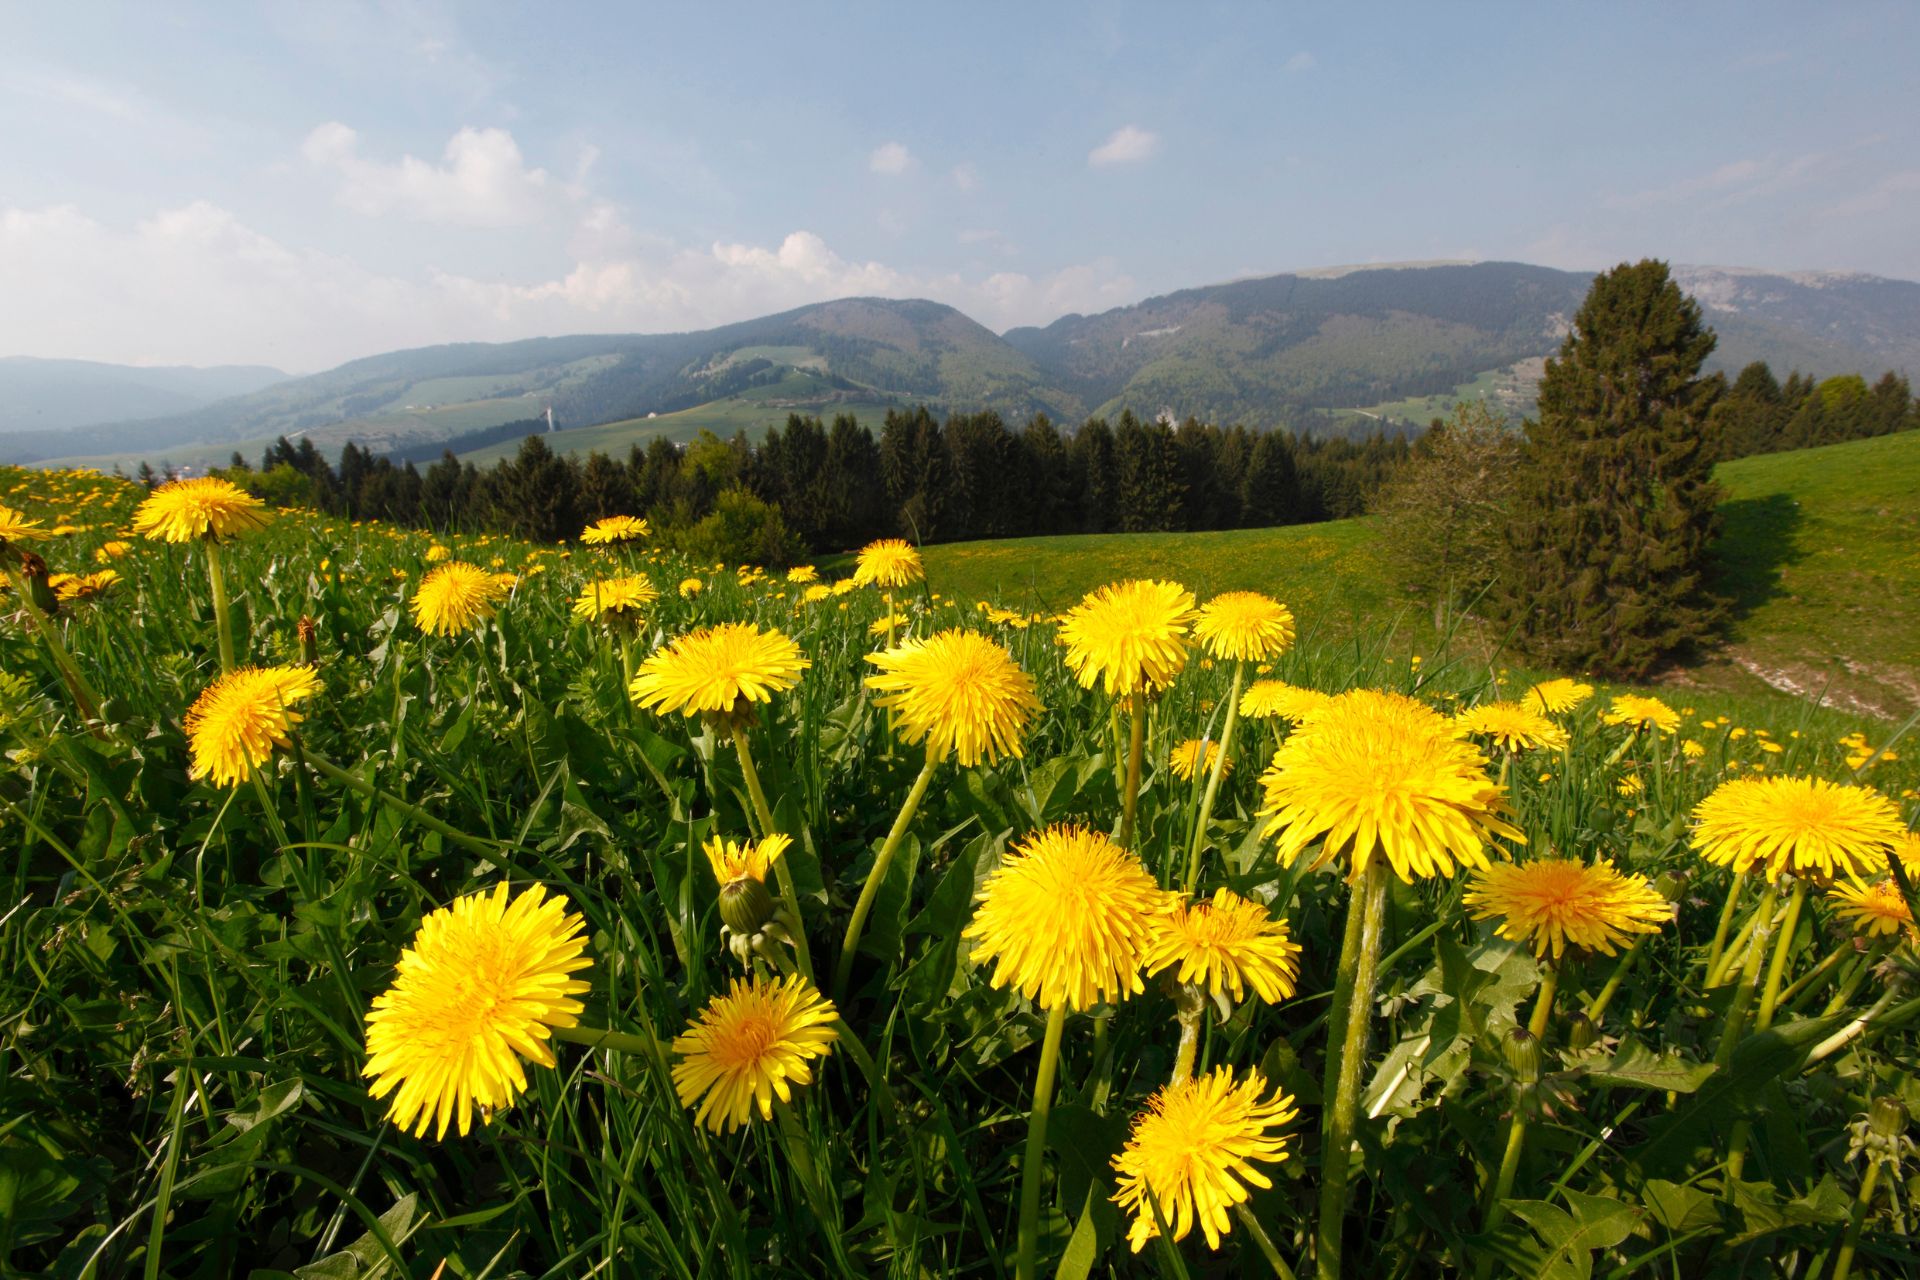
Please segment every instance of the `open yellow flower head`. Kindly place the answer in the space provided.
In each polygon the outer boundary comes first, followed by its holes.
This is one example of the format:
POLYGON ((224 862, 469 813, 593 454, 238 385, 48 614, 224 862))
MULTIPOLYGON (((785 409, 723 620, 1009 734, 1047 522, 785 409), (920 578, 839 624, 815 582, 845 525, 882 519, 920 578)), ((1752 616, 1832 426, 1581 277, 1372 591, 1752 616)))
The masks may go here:
POLYGON ((1328 705, 1334 696, 1320 691, 1291 685, 1277 680, 1259 680, 1250 685, 1241 697, 1239 715, 1252 719, 1277 717, 1296 723, 1302 722, 1328 705))
POLYGON ((912 619, 908 616, 895 611, 882 616, 868 625, 866 634, 876 637, 887 635, 909 625, 912 619))
POLYGON ((795 566, 787 570, 785 580, 792 584, 806 584, 818 582, 818 572, 815 566, 809 564, 795 566))
POLYGON ((690 576, 681 580, 677 588, 679 595, 684 598, 690 598, 699 594, 704 588, 704 581, 698 577, 690 576))
POLYGON ((1836 916, 1850 924, 1859 935, 1869 938, 1891 937, 1904 933, 1911 939, 1920 939, 1910 905, 1901 893, 1898 885, 1888 878, 1869 884, 1858 880, 1837 882, 1827 893, 1836 916))
POLYGON ((1520 703, 1500 701, 1482 704, 1455 714, 1454 721, 1456 735, 1464 737, 1485 737, 1499 748, 1512 752, 1540 749, 1557 750, 1568 745, 1568 732, 1548 718, 1546 714, 1520 703))
POLYGON ((1194 595, 1178 583, 1155 580, 1132 580, 1099 587, 1065 615, 1059 629, 1059 639, 1067 648, 1066 661, 1083 688, 1102 684, 1109 695, 1124 698, 1169 686, 1185 666, 1187 628, 1195 614, 1194 595))
POLYGON ((924 569, 920 554, 912 545, 901 538, 879 539, 863 547, 858 554, 855 573, 850 581, 857 586, 876 586, 889 590, 905 587, 924 578, 924 569))
POLYGON ((132 529, 152 540, 181 543, 208 538, 220 538, 265 528, 264 502, 226 480, 211 476, 177 480, 161 485, 142 501, 132 516, 132 529))
POLYGON ((1280 602, 1260 593, 1248 591, 1232 591, 1214 597, 1198 609, 1192 628, 1194 635, 1214 659, 1261 662, 1276 658, 1291 646, 1295 637, 1295 622, 1290 610, 1280 602))
POLYGON ((47 581, 59 600, 69 602, 91 600, 105 594, 120 582, 120 575, 113 569, 107 568, 85 574, 62 573, 50 575, 47 581))
POLYGON ((1140 969, 1152 937, 1152 919, 1165 908, 1162 891, 1137 857, 1100 833, 1059 824, 1027 837, 984 882, 974 917, 962 934, 973 941, 976 959, 997 961, 990 983, 996 988, 1010 985, 1048 1010, 1060 1005, 1083 1011, 1103 1001, 1119 1001, 1144 989, 1140 969))
POLYGON ((1903 832, 1893 845, 1892 856, 1898 859, 1910 881, 1920 881, 1920 832, 1910 830, 1903 832))
POLYGON ((664 714, 678 712, 687 716, 734 714, 752 703, 769 703, 775 693, 792 688, 810 665, 793 640, 774 628, 763 631, 753 623, 726 623, 693 631, 650 655, 629 685, 629 694, 637 705, 664 714))
POLYGON ((1601 720, 1608 725, 1626 725, 1636 729, 1645 728, 1668 733, 1677 731, 1680 725, 1680 718, 1677 712, 1659 699, 1641 695, 1621 694, 1614 697, 1607 711, 1602 713, 1601 720))
POLYGON ((557 1064, 549 1045, 550 1027, 576 1027, 583 1005, 573 998, 591 985, 575 976, 590 965, 582 916, 568 912, 568 901, 536 884, 513 896, 503 881, 492 892, 467 895, 429 914, 400 958, 394 983, 375 999, 366 1021, 367 1061, 362 1074, 373 1079, 369 1092, 376 1099, 392 1096, 387 1111, 394 1124, 421 1137, 437 1125, 436 1138, 444 1138, 450 1125, 466 1136, 476 1107, 485 1123, 528 1087, 522 1059, 550 1069, 557 1064))
POLYGON ((431 634, 451 636, 472 630, 494 616, 501 598, 510 590, 510 583, 501 582, 501 576, 464 562, 450 560, 425 574, 410 603, 410 609, 417 625, 431 634))
POLYGON ((0 503, 0 546, 13 542, 41 540, 51 536, 42 526, 42 521, 28 518, 25 513, 0 503))
POLYGON ((723 887, 743 879, 749 879, 763 883, 773 864, 791 844, 791 837, 775 832, 758 842, 738 842, 715 836, 709 838, 704 846, 704 851, 719 885, 723 887))
POLYGON ((810 1060, 826 1056, 836 1038, 837 1009, 804 977, 796 975, 783 979, 734 979, 727 995, 715 996, 688 1029, 673 1041, 672 1049, 679 1058, 671 1073, 682 1106, 699 1104, 695 1119, 716 1133, 729 1132, 748 1122, 756 1107, 763 1119, 771 1119, 774 1096, 784 1103, 791 1099, 794 1085, 804 1086, 813 1080, 810 1060))
POLYGON ((1707 860, 1743 873, 1758 862, 1771 883, 1784 872, 1811 877, 1861 876, 1884 869, 1888 855, 1906 831, 1894 803, 1873 789, 1804 777, 1748 777, 1725 782, 1695 807, 1692 845, 1707 860))
POLYGON ((601 519, 586 527, 579 538, 582 543, 590 545, 609 545, 644 539, 650 535, 650 526, 644 518, 621 515, 601 519))
MULTIPOLYGON (((131 551, 132 545, 124 540, 108 540, 95 550, 94 555, 95 562, 106 564, 124 557, 131 551)), ((0 540, 4 540, 5 534, 0 532, 0 540)))
POLYGON ((1522 833, 1505 820, 1507 805, 1503 789, 1485 775, 1486 759, 1479 749, 1454 736, 1451 723, 1424 704, 1400 694, 1357 689, 1335 697, 1288 738, 1261 779, 1266 834, 1276 836, 1280 860, 1291 865, 1316 839, 1322 843, 1311 864, 1321 867, 1344 855, 1349 862, 1349 879, 1356 880, 1375 857, 1385 857, 1402 880, 1453 875, 1455 865, 1486 866, 1485 842, 1495 834, 1524 842, 1522 833))
POLYGON ((1210 900, 1189 904, 1183 897, 1154 921, 1154 935, 1146 956, 1145 969, 1149 976, 1177 966, 1175 980, 1200 986, 1210 994, 1240 1000, 1249 986, 1263 1002, 1276 1003, 1295 994, 1301 948, 1291 941, 1286 921, 1271 919, 1266 907, 1221 887, 1210 900))
POLYGON ((627 575, 592 581, 582 588, 572 607, 572 614, 576 619, 591 620, 635 617, 659 597, 659 592, 645 575, 627 575))
POLYGON ((923 639, 910 638, 893 648, 865 657, 881 671, 864 682, 878 694, 875 706, 895 711, 897 731, 910 746, 924 742, 931 759, 954 757, 965 768, 1006 755, 1020 756, 1025 731, 1042 707, 1033 678, 1020 668, 1006 648, 979 633, 955 628, 923 639))
POLYGON ((190 743, 192 761, 189 776, 194 779, 210 778, 216 786, 237 786, 251 776, 253 770, 270 759, 275 748, 290 745, 290 731, 303 717, 292 706, 318 692, 320 685, 315 671, 303 666, 243 667, 218 678, 200 694, 182 720, 190 743))
POLYGON ((1569 946, 1612 955, 1626 934, 1654 933, 1673 916, 1671 905, 1644 876, 1621 872, 1608 863, 1589 864, 1573 859, 1546 858, 1523 863, 1497 863, 1474 872, 1464 899, 1475 920, 1502 918, 1494 932, 1511 941, 1530 944, 1536 955, 1559 959, 1569 946))
POLYGON ((1267 1083, 1257 1070, 1238 1083, 1224 1065, 1202 1075, 1166 1086, 1150 1097, 1144 1110, 1134 1117, 1128 1142, 1112 1163, 1119 1176, 1114 1201, 1133 1214, 1127 1238, 1135 1254, 1159 1234, 1153 1209, 1156 1201, 1175 1241, 1185 1239, 1197 1221, 1210 1249, 1216 1249, 1231 1227, 1230 1210, 1250 1197, 1249 1186, 1265 1189, 1273 1184, 1255 1163, 1276 1163, 1284 1158, 1286 1137, 1277 1131, 1297 1117, 1293 1099, 1279 1089, 1266 1098, 1267 1083))
POLYGON ((1568 678, 1561 677, 1539 682, 1532 686, 1523 699, 1524 705, 1548 714, 1562 714, 1578 707, 1594 694, 1593 685, 1568 678))
MULTIPOLYGON (((1169 767, 1181 780, 1192 781, 1196 775, 1208 773, 1220 755, 1219 744, 1210 740, 1190 739, 1182 741, 1169 752, 1169 767)), ((1232 772, 1232 762, 1229 758, 1222 766, 1222 776, 1232 772)))

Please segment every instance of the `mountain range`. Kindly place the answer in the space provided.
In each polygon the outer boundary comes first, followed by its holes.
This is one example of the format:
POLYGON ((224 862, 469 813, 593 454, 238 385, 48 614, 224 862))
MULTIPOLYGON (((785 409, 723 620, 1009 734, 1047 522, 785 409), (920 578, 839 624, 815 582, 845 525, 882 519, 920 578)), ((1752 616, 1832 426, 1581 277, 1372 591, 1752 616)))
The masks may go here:
MULTIPOLYGON (((385 353, 299 379, 262 369, 162 370, 0 359, 0 461, 219 461, 233 448, 254 456, 273 437, 307 435, 329 450, 354 439, 376 451, 471 447, 509 425, 554 419, 556 447, 623 447, 624 441, 782 420, 788 412, 877 414, 889 406, 924 403, 948 411, 994 409, 1015 420, 1040 411, 1067 423, 1124 409, 1264 427, 1417 426, 1456 395, 1494 394, 1514 413, 1527 411, 1542 358, 1556 350, 1592 276, 1513 262, 1384 265, 1299 272, 1183 290, 1092 316, 1073 315, 998 335, 949 306, 924 300, 841 299, 696 333, 565 336, 498 344, 456 344, 385 353)), ((1920 284, 1849 273, 1791 273, 1680 265, 1673 275, 1698 300, 1720 339, 1713 366, 1732 371, 1755 359, 1817 375, 1920 371, 1920 284)))

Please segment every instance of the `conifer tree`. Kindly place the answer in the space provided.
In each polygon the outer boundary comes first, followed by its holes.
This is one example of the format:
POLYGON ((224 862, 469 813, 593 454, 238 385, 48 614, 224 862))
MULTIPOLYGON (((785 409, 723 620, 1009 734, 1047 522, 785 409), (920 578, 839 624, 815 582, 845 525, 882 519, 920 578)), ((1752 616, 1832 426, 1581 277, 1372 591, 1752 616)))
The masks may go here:
POLYGON ((1711 633, 1723 609, 1704 584, 1708 548, 1716 532, 1718 492, 1711 475, 1714 454, 1705 429, 1709 412, 1725 387, 1721 376, 1700 377, 1717 339, 1660 261, 1619 266, 1596 279, 1556 359, 1548 361, 1540 391, 1538 419, 1527 424, 1527 442, 1510 523, 1497 609, 1525 655, 1558 668, 1636 678, 1711 633))

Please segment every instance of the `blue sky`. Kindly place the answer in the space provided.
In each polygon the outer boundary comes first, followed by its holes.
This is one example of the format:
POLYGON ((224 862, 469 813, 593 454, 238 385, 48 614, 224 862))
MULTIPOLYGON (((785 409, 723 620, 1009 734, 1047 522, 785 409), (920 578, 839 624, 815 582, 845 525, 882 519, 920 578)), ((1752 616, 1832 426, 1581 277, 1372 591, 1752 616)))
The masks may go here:
POLYGON ((1908 5, 690 5, 264 4, 10 6, 0 70, 0 352, 150 363, 263 362, 302 372, 394 347, 567 332, 694 329, 853 292, 940 298, 996 329, 1110 307, 1188 285, 1291 269, 1377 261, 1496 258, 1593 269, 1627 258, 1920 277, 1919 7, 1908 5))

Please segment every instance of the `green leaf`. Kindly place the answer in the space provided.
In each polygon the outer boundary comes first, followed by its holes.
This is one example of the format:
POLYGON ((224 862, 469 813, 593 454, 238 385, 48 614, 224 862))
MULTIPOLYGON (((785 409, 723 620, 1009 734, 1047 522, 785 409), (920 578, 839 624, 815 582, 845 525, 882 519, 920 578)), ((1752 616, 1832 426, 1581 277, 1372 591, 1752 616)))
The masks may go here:
POLYGON ((1661 1179, 1649 1179, 1640 1190, 1652 1216, 1671 1233, 1677 1235, 1714 1226, 1719 1220, 1714 1198, 1694 1187, 1661 1179))
POLYGON ((1587 1070, 1587 1078, 1595 1083, 1611 1087, 1629 1087, 1686 1094, 1696 1092, 1714 1073, 1713 1064, 1689 1062, 1679 1054, 1655 1054, 1638 1041, 1629 1038, 1623 1040, 1611 1060, 1587 1070))
POLYGON ((1094 1188, 1089 1186, 1078 1221, 1055 1272, 1056 1280, 1086 1280, 1098 1256, 1098 1233, 1094 1225, 1094 1188))

